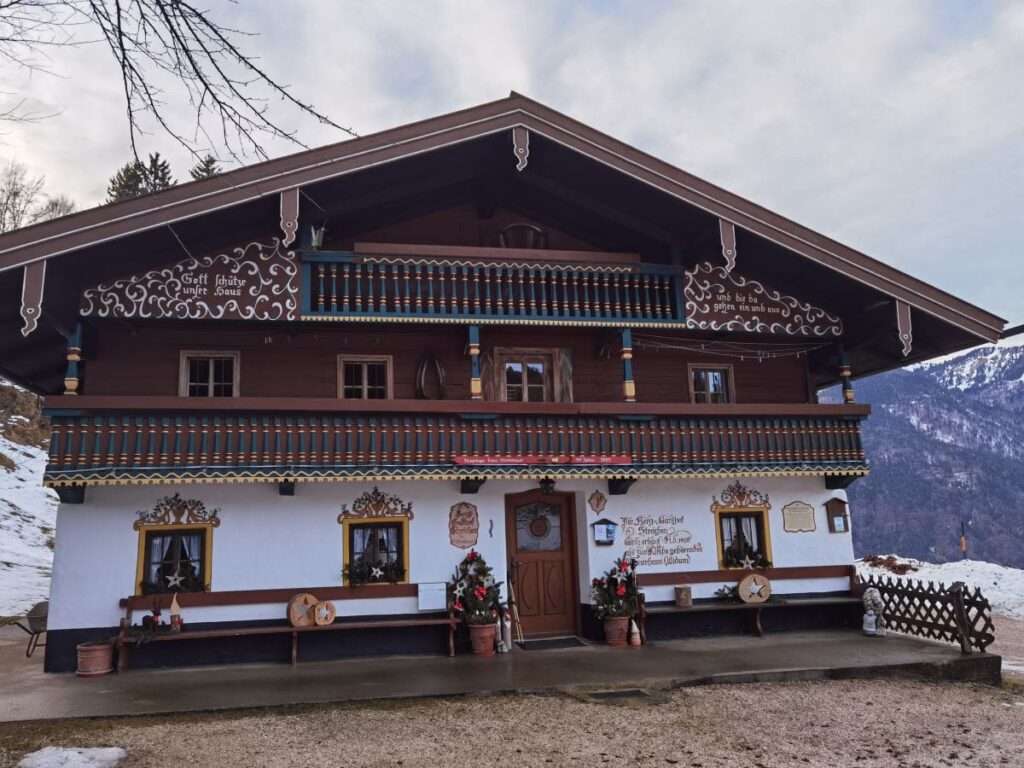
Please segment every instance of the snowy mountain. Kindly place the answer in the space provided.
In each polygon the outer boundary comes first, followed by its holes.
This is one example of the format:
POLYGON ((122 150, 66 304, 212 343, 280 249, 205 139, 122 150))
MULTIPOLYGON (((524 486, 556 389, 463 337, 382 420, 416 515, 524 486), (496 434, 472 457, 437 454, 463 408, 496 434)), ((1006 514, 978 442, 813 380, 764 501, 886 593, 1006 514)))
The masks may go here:
MULTIPOLYGON (((864 441, 872 469, 870 477, 856 481, 849 490, 855 520, 854 543, 858 554, 895 551, 907 556, 938 562, 958 559, 961 522, 967 528, 970 557, 1024 568, 1024 409, 1024 346, 1019 342, 976 349, 962 354, 859 381, 856 385, 856 400, 872 404, 873 412, 864 425, 864 441)), ((836 400, 831 391, 827 399, 836 400)))

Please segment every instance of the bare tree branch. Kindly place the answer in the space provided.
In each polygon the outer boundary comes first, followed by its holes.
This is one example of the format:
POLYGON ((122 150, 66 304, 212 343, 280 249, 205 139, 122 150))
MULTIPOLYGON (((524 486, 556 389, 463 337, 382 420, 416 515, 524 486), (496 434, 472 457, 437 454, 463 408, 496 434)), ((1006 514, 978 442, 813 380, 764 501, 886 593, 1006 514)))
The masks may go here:
MULTIPOLYGON (((218 22, 210 11, 198 8, 187 0, 0 0, 0 65, 50 72, 51 63, 46 51, 54 47, 99 43, 108 49, 119 69, 132 152, 139 159, 138 143, 149 120, 199 160, 213 147, 199 146, 201 139, 239 161, 251 155, 267 158, 264 142, 281 138, 304 147, 294 130, 286 129, 270 105, 271 99, 354 137, 353 129, 339 125, 310 103, 293 95, 288 87, 275 79, 240 47, 251 35, 218 22), (192 129, 184 131, 169 103, 190 105, 192 129), (79 37, 87 30, 99 36, 93 41, 79 37)), ((27 119, 23 101, 0 113, 0 120, 27 119)))

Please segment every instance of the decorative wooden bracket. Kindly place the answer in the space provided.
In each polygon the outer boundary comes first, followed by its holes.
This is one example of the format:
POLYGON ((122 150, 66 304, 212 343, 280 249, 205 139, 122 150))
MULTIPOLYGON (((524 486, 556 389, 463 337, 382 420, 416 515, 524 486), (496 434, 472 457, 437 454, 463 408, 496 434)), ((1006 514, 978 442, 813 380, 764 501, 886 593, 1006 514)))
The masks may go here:
POLYGON ((623 495, 627 494, 630 488, 637 480, 637 478, 612 478, 608 479, 608 485, 609 495, 623 495))
POLYGON ((521 172, 527 167, 529 154, 529 133, 528 129, 522 126, 515 126, 512 131, 514 149, 514 153, 517 161, 516 169, 521 172))
POLYGON ((728 273, 735 267, 736 261, 736 234, 734 224, 720 219, 719 224, 722 253, 726 263, 725 269, 728 273))
POLYGON ((486 481, 486 478, 462 478, 460 482, 460 493, 465 494, 476 494, 486 481))
POLYGON ((283 234, 282 245, 289 246, 295 241, 298 230, 299 206, 299 187, 280 192, 280 226, 283 234))
POLYGON ((20 314, 24 322, 22 329, 22 335, 26 337, 37 328, 41 312, 45 284, 46 260, 40 260, 26 265, 23 270, 23 284, 20 314))
POLYGON ((896 299, 896 307, 897 327, 899 339, 902 345, 902 353, 904 357, 908 356, 912 350, 912 345, 913 339, 911 313, 910 306, 906 303, 896 299))
POLYGON ((280 481, 278 484, 278 492, 280 496, 294 496, 295 494, 296 485, 295 481, 280 481))

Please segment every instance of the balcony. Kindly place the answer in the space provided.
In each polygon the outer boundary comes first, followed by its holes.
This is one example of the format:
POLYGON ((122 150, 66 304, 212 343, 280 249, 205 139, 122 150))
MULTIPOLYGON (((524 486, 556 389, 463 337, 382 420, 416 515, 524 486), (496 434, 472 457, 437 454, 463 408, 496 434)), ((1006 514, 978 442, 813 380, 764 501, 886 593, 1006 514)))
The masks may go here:
POLYGON ((401 246, 383 247, 367 245, 364 250, 381 252, 304 252, 302 267, 302 318, 311 320, 438 322, 655 327, 686 327, 681 273, 674 267, 645 264, 613 254, 430 246, 401 246))
POLYGON ((230 411, 185 398, 112 398, 83 396, 49 398, 52 433, 45 483, 52 486, 240 480, 285 482, 348 479, 460 479, 570 477, 637 479, 743 475, 822 475, 839 481, 868 473, 859 428, 870 409, 860 405, 699 405, 627 403, 532 404, 467 401, 342 401, 323 399, 233 398, 230 411))

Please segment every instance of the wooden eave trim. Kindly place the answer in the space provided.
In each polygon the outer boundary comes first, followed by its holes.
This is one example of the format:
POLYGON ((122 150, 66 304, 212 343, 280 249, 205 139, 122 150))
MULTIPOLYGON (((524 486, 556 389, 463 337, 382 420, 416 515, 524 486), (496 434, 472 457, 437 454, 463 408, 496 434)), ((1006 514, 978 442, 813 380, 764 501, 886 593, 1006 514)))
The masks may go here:
POLYGON ((529 99, 515 94, 505 99, 346 142, 229 172, 215 179, 184 186, 22 230, 0 238, 0 271, 119 237, 257 199, 299 186, 490 135, 520 125, 546 138, 782 246, 986 340, 997 340, 1006 321, 996 316, 653 157, 529 99), (58 250, 48 250, 47 243, 63 236, 67 242, 58 250), (81 222, 83 226, 71 230, 67 225, 81 222), (122 212, 122 216, 106 217, 101 214, 122 212), (27 238, 53 231, 34 241, 27 238))
POLYGON ((166 396, 48 396, 45 400, 46 412, 69 410, 97 412, 168 411, 209 415, 219 417, 240 413, 292 412, 297 413, 403 413, 428 415, 451 414, 538 415, 565 416, 685 416, 697 418, 729 417, 809 417, 844 416, 863 418, 870 414, 872 406, 865 404, 758 404, 749 403, 713 405, 684 403, 633 403, 611 402, 539 403, 463 400, 429 401, 406 399, 361 401, 332 398, 275 398, 271 397, 189 398, 166 396))

